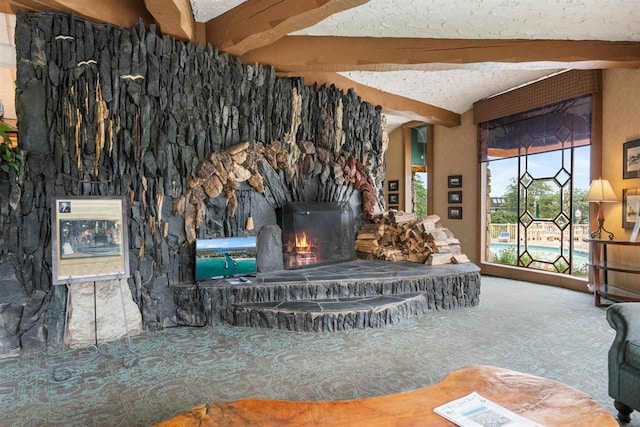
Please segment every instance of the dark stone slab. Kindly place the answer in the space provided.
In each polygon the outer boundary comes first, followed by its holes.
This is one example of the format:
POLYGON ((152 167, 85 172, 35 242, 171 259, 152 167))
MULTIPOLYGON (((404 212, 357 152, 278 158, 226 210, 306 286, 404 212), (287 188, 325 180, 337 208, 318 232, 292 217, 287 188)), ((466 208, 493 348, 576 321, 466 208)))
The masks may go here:
POLYGON ((18 329, 23 310, 23 306, 21 305, 9 303, 0 304, 0 355, 11 354, 17 352, 20 348, 20 341, 18 335, 18 329))
POLYGON ((257 257, 256 262, 258 272, 265 273, 277 271, 281 271, 283 268, 282 241, 282 231, 279 226, 274 224, 275 225, 264 225, 257 236, 257 257))
POLYGON ((274 306, 265 303, 235 304, 232 308, 225 311, 225 320, 234 325, 255 327, 284 329, 301 332, 335 332, 356 329, 383 327, 423 313, 428 309, 425 296, 421 293, 399 295, 395 298, 383 297, 376 297, 369 299, 369 306, 353 301, 341 301, 323 302, 322 300, 310 301, 284 302, 274 306), (326 309, 327 304, 330 308, 326 309))
MULTIPOLYGON (((281 314, 264 310, 254 312, 249 308, 235 308, 243 305, 259 303, 276 310, 286 306, 285 302, 299 301, 319 303, 324 309, 325 303, 329 308, 333 302, 353 304, 368 308, 374 305, 395 304, 400 295, 424 295, 426 309, 455 309, 479 305, 480 285, 480 272, 478 267, 472 264, 462 264, 447 266, 422 266, 412 269, 414 275, 400 278, 395 275, 399 263, 357 260, 334 265, 311 268, 315 275, 332 275, 331 270, 337 267, 360 272, 364 269, 369 269, 368 278, 362 279, 321 280, 311 281, 301 273, 308 270, 288 271, 259 275, 248 284, 231 285, 225 280, 216 280, 201 282, 199 287, 204 303, 208 324, 217 325, 225 323, 250 325, 260 323, 256 318, 264 319, 264 324, 275 325, 289 325, 284 328, 297 327, 291 330, 335 330, 337 319, 320 323, 296 323, 288 316, 279 323, 281 314)), ((354 318, 349 318, 348 324, 373 325, 389 324, 377 315, 360 314, 354 318)), ((171 286, 175 295, 188 295, 194 292, 195 285, 171 286)), ((312 310, 302 310, 311 316, 312 310)), ((394 313, 401 308, 393 308, 390 312, 394 313)), ((199 307, 194 303, 191 307, 199 307)))

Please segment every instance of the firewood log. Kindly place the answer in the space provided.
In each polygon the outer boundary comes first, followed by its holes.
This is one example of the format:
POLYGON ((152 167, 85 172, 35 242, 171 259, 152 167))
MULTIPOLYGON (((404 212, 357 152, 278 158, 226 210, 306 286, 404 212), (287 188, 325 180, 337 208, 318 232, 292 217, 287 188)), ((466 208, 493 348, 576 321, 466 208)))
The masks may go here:
POLYGON ((451 254, 431 254, 427 260, 426 260, 425 264, 430 265, 442 265, 451 263, 452 258, 451 254))
POLYGON ((237 144, 230 147, 225 151, 230 155, 234 155, 249 148, 249 142, 243 142, 238 144, 237 144))
POLYGON ((470 260, 466 255, 462 254, 457 254, 452 257, 452 263, 456 264, 463 263, 468 263, 471 261, 470 260))
POLYGON ((362 231, 358 233, 357 238, 359 240, 368 240, 370 239, 377 240, 379 237, 378 233, 364 232, 362 232, 362 231))

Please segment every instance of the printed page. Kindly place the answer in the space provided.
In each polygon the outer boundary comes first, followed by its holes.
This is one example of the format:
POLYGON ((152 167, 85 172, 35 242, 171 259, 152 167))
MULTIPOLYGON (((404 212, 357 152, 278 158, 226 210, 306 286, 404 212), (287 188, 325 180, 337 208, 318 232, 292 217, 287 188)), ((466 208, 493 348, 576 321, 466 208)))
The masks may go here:
POLYGON ((545 427, 540 424, 534 422, 516 414, 473 392, 465 397, 455 400, 434 409, 435 413, 462 427, 500 427, 504 426, 515 427, 545 427))

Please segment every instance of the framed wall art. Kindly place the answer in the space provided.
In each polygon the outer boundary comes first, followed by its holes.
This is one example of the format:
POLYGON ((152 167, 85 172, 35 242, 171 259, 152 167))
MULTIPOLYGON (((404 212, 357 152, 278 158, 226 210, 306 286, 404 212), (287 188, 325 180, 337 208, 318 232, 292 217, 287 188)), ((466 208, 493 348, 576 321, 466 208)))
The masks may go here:
POLYGON ((388 194, 388 204, 391 205, 398 205, 399 203, 399 194, 397 193, 391 193, 393 194, 388 194))
POLYGON ((449 191, 448 194, 448 203, 457 204, 463 203, 462 202, 462 191, 449 191))
POLYGON ((640 178, 640 139, 628 142, 623 145, 623 179, 640 178))
POLYGON ((52 222, 52 259, 53 281, 54 285, 105 280, 129 277, 128 241, 126 207, 125 197, 59 197, 53 199, 51 212, 52 222))
POLYGON ((461 188, 462 186, 462 175, 452 175, 448 176, 448 188, 461 188))
POLYGON ((397 205, 391 205, 387 208, 389 208, 389 210, 393 210, 397 211, 399 210, 399 206, 397 205))
POLYGON ((448 219, 455 219, 457 220, 462 219, 462 207, 448 207, 448 219))
POLYGON ((395 192, 399 191, 399 180, 391 180, 389 181, 388 182, 388 191, 391 192, 395 192))
POLYGON ((622 220, 622 225, 624 229, 633 229, 640 215, 640 188, 635 188, 631 189, 623 189, 622 220))

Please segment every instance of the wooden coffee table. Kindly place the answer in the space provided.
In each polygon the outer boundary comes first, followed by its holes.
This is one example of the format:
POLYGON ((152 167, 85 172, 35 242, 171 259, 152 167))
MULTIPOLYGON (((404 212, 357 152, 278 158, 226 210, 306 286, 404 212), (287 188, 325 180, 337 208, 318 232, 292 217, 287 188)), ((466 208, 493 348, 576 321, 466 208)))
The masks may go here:
POLYGON ((474 391, 516 413, 546 426, 579 427, 618 427, 616 420, 604 408, 588 395, 562 383, 518 372, 487 366, 472 366, 455 371, 440 382, 431 386, 396 394, 355 400, 310 402, 257 399, 248 399, 229 402, 200 405, 158 425, 163 427, 186 426, 226 426, 230 425, 247 426, 304 426, 308 425, 341 426, 452 426, 455 425, 433 412, 433 408, 466 395, 474 391))

